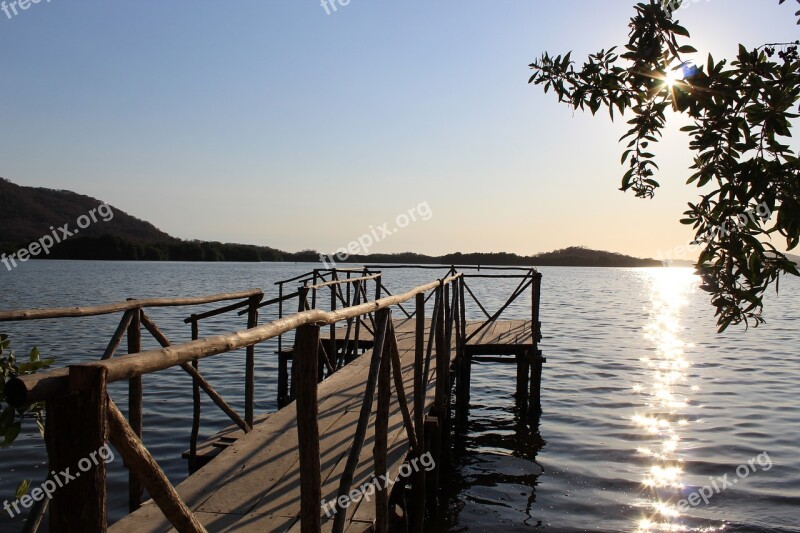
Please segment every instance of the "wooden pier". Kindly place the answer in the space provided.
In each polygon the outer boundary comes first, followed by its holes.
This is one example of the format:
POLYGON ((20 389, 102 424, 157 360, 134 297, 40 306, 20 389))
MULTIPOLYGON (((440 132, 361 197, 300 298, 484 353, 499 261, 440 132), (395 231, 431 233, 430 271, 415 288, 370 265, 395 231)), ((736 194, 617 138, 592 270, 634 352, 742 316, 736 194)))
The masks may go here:
MULTIPOLYGON (((260 291, 210 297, 213 301, 242 300, 220 309, 188 317, 194 341, 174 346, 133 300, 102 311, 125 313, 102 361, 15 379, 6 389, 16 405, 45 400, 48 412, 47 444, 51 470, 61 471, 110 441, 131 471, 130 495, 131 514, 109 527, 105 517, 105 474, 100 466, 74 491, 70 483, 58 491, 50 504, 50 528, 79 523, 83 531, 387 531, 391 523, 402 523, 409 531, 422 531, 426 511, 436 507, 442 472, 446 472, 451 437, 468 417, 470 373, 472 363, 517 365, 517 400, 533 419, 538 414, 542 359, 538 349, 540 274, 533 269, 502 269, 513 273, 471 274, 451 266, 446 276, 398 295, 390 295, 376 266, 358 270, 321 270, 280 283, 279 297, 265 302, 260 291), (180 365, 193 379, 195 399, 204 390, 235 424, 202 444, 197 441, 201 416, 197 400, 188 457, 191 475, 174 488, 140 440, 141 395, 137 396, 142 376, 180 365), (200 359, 247 347, 246 416, 240 417, 200 375, 200 359), (256 345, 277 337, 280 345, 279 411, 257 415, 253 414, 252 379, 256 345), (521 282, 498 312, 489 314, 466 283, 469 277, 516 277, 521 282), (199 339, 199 320, 238 309, 247 315, 248 329, 227 335, 199 339), (107 394, 106 384, 123 379, 132 384, 128 421, 107 394), (500 320, 503 311, 527 290, 531 295, 531 320, 500 320), (161 351, 137 352, 135 327, 149 331, 164 347, 161 351), (281 305, 279 320, 257 326, 259 307, 281 305), (466 320, 466 300, 470 295, 487 319, 466 320), (112 357, 126 330, 131 354, 112 357), (297 298, 297 313, 283 317, 282 303, 297 298), (321 291, 330 291, 329 310, 317 309, 321 291), (284 295, 283 284, 300 282, 298 292, 284 295), (86 430, 78 437, 65 429, 72 423, 86 430), (141 487, 146 487, 153 499, 141 504, 141 487), (368 283, 375 283, 374 300, 367 299, 368 283), (294 332, 294 339, 284 347, 282 336, 294 332)), ((65 314, 63 310, 0 313, 0 321, 39 318, 65 314)), ((96 307, 81 312, 99 314, 96 307)), ((72 309, 70 316, 87 316, 72 309)))

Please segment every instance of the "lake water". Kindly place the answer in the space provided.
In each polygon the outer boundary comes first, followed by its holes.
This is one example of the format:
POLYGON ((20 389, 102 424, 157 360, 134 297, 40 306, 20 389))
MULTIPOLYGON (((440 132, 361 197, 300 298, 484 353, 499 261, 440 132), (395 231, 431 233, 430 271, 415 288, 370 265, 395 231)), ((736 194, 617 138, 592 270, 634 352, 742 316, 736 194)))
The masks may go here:
MULTIPOLYGON (((780 294, 767 296, 766 325, 747 331, 736 329, 717 335, 711 308, 690 269, 627 269, 543 268, 542 306, 544 369, 541 420, 533 429, 520 420, 513 400, 515 367, 483 364, 474 367, 469 431, 452 455, 455 466, 448 478, 448 504, 430 531, 542 530, 556 532, 596 531, 623 532, 688 531, 800 532, 800 307, 800 280, 782 280, 780 294)), ((273 283, 320 266, 316 264, 240 264, 31 261, 0 275, 0 309, 97 304, 133 298, 200 295, 262 287, 269 298, 278 295, 273 283)), ((175 484, 186 476, 186 464, 179 456, 188 446, 191 423, 191 378, 176 369, 145 377, 145 443, 175 484)), ((2 332, 10 334, 19 356, 36 344, 45 356, 56 356, 59 366, 98 358, 116 327, 120 315, 100 317, 1 324, 2 332)), ((42 441, 32 423, 12 448, 0 450, 0 501, 12 499, 17 483, 26 477, 39 484, 48 470, 42 441)), ((202 361, 202 373, 237 410, 243 411, 244 353, 238 352, 202 361)), ((276 344, 272 341, 257 347, 257 413, 276 409, 276 344)), ((182 319, 212 306, 179 309, 151 309, 148 313, 173 342, 189 340, 190 332, 182 319)), ((118 458, 109 464, 109 518, 116 519, 125 514, 127 473, 118 458)), ((433 279, 441 272, 387 269, 384 282, 393 293, 433 279)), ((511 291, 512 284, 494 281, 478 284, 475 289, 487 307, 497 309, 511 291)), ((246 320, 233 314, 201 323, 201 336, 241 329, 246 320)), ((204 395, 202 435, 209 436, 230 422, 204 395)), ((529 303, 522 300, 509 309, 509 318, 529 318, 529 303)), ((109 392, 120 406, 126 405, 126 386, 114 383, 109 392)), ((0 531, 18 531, 20 523, 2 512, 0 531)), ((469 318, 481 318, 476 307, 468 304, 469 318)), ((260 323, 276 317, 272 311, 262 314, 260 323)), ((157 346, 144 335, 146 349, 157 346)))

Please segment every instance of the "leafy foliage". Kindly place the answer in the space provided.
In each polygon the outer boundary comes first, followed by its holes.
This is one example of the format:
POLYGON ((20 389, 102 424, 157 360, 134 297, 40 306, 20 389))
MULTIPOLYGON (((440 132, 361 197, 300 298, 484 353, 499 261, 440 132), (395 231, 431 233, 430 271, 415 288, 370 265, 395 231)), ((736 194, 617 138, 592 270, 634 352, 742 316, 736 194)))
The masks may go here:
POLYGON ((763 293, 773 283, 778 284, 780 274, 800 275, 795 266, 770 242, 773 236, 785 241, 788 250, 795 248, 800 240, 800 161, 788 143, 800 94, 800 61, 797 43, 768 44, 751 51, 741 44, 735 59, 716 61, 710 54, 705 65, 696 66, 683 58, 698 51, 682 41, 691 35, 673 16, 682 3, 678 0, 651 0, 635 5, 636 14, 630 21, 629 43, 618 53, 617 46, 590 56, 580 69, 576 69, 570 53, 553 57, 546 53, 529 66, 535 71, 529 82, 555 92, 559 100, 577 109, 588 109, 594 114, 607 107, 613 121, 615 113, 631 115, 630 128, 620 140, 628 140, 621 161, 628 167, 622 178, 621 191, 632 190, 638 198, 652 198, 660 184, 655 179, 658 168, 651 146, 659 141, 666 126, 668 109, 688 116, 694 123, 682 129, 690 134, 694 161, 687 183, 702 189, 699 202, 690 204, 682 223, 694 226, 697 241, 705 244, 696 264, 704 282, 702 288, 710 293, 721 332, 731 324, 763 323, 763 293), (748 216, 756 211, 764 216, 748 216))
MULTIPOLYGON (((0 435, 2 439, 0 447, 7 447, 15 441, 21 430, 23 420, 30 417, 34 418, 42 435, 44 434, 44 403, 40 402, 32 404, 25 408, 15 408, 8 404, 5 395, 5 385, 10 378, 22 375, 32 374, 53 364, 54 359, 41 359, 38 348, 33 348, 24 362, 19 362, 11 348, 11 342, 7 335, 0 334, 0 382, 0 435)), ((29 483, 26 479, 18 487, 16 497, 18 498, 27 492, 29 483)))

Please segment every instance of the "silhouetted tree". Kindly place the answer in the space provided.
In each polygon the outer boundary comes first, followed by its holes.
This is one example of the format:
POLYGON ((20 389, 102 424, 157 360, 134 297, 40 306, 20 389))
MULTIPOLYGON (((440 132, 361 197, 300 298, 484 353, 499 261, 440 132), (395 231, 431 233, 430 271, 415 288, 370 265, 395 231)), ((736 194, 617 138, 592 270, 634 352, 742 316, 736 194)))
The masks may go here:
POLYGON ((576 69, 570 53, 553 57, 546 53, 529 66, 534 70, 530 82, 555 92, 559 100, 577 109, 588 109, 594 114, 603 107, 612 115, 629 113, 630 130, 620 140, 629 140, 621 161, 629 166, 622 179, 622 191, 632 190, 639 198, 652 198, 659 183, 654 179, 658 167, 650 147, 659 140, 666 125, 666 111, 670 108, 691 118, 694 123, 682 129, 691 135, 690 149, 694 152, 693 172, 686 181, 701 187, 713 185, 711 192, 702 193, 697 204, 690 203, 682 223, 695 227, 696 241, 705 245, 696 263, 716 310, 720 332, 733 323, 762 323, 763 292, 784 273, 799 275, 795 265, 768 241, 779 234, 791 251, 800 241, 800 162, 788 143, 800 91, 800 61, 797 43, 766 44, 751 50, 740 44, 736 59, 717 61, 709 55, 705 65, 694 65, 683 58, 697 50, 678 41, 691 35, 674 17, 681 0, 651 0, 635 5, 635 15, 630 22, 629 42, 620 53, 615 47, 590 56, 580 69, 576 69))

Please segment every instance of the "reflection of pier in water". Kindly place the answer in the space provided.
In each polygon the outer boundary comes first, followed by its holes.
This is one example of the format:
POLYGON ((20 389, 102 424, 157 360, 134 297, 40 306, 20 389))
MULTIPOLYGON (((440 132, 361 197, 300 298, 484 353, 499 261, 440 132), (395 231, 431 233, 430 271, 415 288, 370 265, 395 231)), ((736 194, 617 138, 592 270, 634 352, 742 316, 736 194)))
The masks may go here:
MULTIPOLYGON (((17 378, 6 389, 15 404, 46 400, 48 413, 47 446, 51 470, 61 471, 111 441, 131 472, 129 501, 132 514, 112 526, 116 530, 164 531, 173 526, 180 531, 229 530, 387 530, 390 519, 402 516, 412 530, 420 531, 426 513, 438 500, 441 470, 451 450, 451 428, 465 428, 472 363, 513 364, 517 367, 515 391, 523 419, 537 419, 543 358, 538 349, 541 274, 532 268, 450 267, 443 278, 398 295, 388 294, 379 267, 360 270, 319 270, 279 283, 279 297, 264 301, 260 290, 201 298, 144 300, 94 307, 0 313, 0 321, 87 316, 123 312, 122 318, 101 361, 17 378), (180 366, 192 378, 195 409, 188 457, 192 475, 174 488, 142 442, 142 376, 180 366), (245 414, 239 415, 201 375, 201 359, 246 348, 245 414), (279 411, 258 416, 253 411, 256 346, 272 338, 279 338, 279 411), (145 308, 205 304, 229 300, 234 304, 190 316, 193 342, 174 346, 145 312, 145 308), (198 443, 201 390, 236 424, 205 443, 198 443), (490 314, 468 284, 495 278, 520 281, 502 307, 490 314), (199 324, 207 318, 237 310, 247 315, 247 330, 201 339, 199 324), (382 486, 373 497, 345 505, 352 489, 384 474, 398 481, 391 492, 382 486), (106 391, 107 384, 127 379, 130 389, 129 419, 125 419, 106 391), (531 320, 502 320, 502 313, 525 292, 531 293, 531 320), (279 320, 259 326, 257 310, 270 304, 279 306, 279 320), (436 469, 411 471, 402 467, 430 452, 435 461, 436 469), (320 501, 346 500, 333 519, 321 516, 320 501), (142 327, 165 348, 141 353, 142 327), (486 320, 466 320, 467 301, 479 308, 486 320), (126 333, 129 355, 113 357, 126 333), (283 305, 294 300, 298 312, 284 317, 283 305), (283 294, 286 283, 301 283, 296 292, 283 294), (283 335, 295 333, 291 348, 284 348, 283 335), (405 506, 402 487, 408 485, 413 496, 405 506), (147 488, 152 500, 141 506, 143 488, 147 488), (374 284, 374 299, 369 301, 368 286, 374 284)), ((78 524, 83 531, 106 530, 105 470, 102 464, 58 491, 50 506, 51 530, 66 530, 78 524)), ((41 517, 45 505, 39 505, 35 516, 41 517)))

